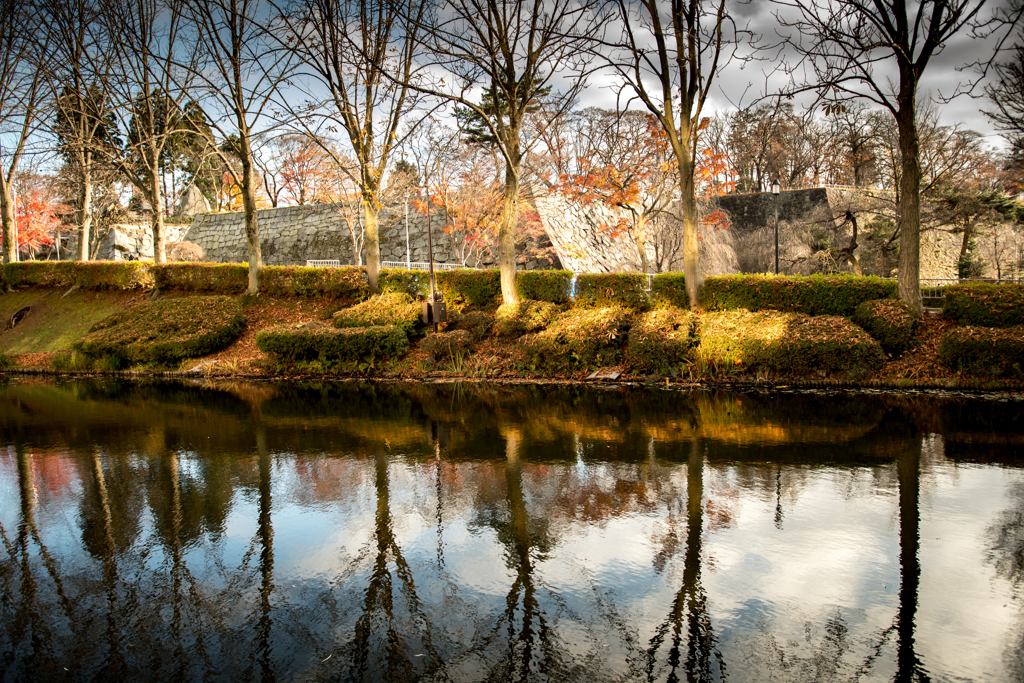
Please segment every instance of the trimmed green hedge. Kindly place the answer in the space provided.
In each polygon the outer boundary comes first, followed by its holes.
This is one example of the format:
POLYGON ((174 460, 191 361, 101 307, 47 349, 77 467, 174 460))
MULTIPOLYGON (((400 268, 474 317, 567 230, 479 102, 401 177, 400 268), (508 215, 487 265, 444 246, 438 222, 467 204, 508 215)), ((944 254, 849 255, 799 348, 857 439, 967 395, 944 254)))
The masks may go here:
POLYGON ((751 311, 770 310, 796 312, 814 316, 828 315, 850 317, 859 304, 871 300, 897 297, 896 282, 870 276, 841 275, 837 276, 814 275, 810 276, 728 275, 707 278, 701 290, 700 300, 705 310, 714 311, 747 309, 751 311))
POLYGON ((177 262, 153 267, 156 284, 159 289, 238 295, 244 293, 248 286, 248 263, 191 263, 177 262))
POLYGON ((368 295, 368 281, 364 267, 343 267, 339 268, 284 266, 267 266, 260 270, 260 291, 273 296, 282 296, 336 299, 348 305, 365 300, 368 295))
POLYGON ((495 269, 478 270, 472 269, 455 269, 435 272, 436 287, 443 293, 446 304, 450 307, 469 307, 492 311, 501 303, 501 291, 499 270, 495 269))
POLYGON ((384 268, 379 271, 378 286, 380 293, 404 293, 414 298, 419 294, 426 296, 429 292, 429 273, 425 271, 409 270, 402 268, 384 268))
POLYGON ((573 275, 572 271, 564 270, 526 270, 517 272, 516 276, 517 288, 520 299, 550 302, 557 304, 564 304, 570 301, 570 286, 573 275))
POLYGON ((516 338, 528 333, 538 332, 547 328, 562 310, 555 304, 548 302, 528 300, 523 300, 517 304, 500 306, 495 315, 494 331, 496 336, 507 339, 516 338))
POLYGON ((617 364, 622 358, 621 348, 632 321, 632 314, 624 309, 610 307, 606 308, 575 308, 564 313, 554 320, 548 328, 538 333, 525 335, 519 341, 527 362, 533 369, 564 370, 585 369, 617 364))
POLYGON ((402 355, 408 348, 408 337, 398 326, 390 325, 335 329, 320 323, 308 324, 290 327, 273 327, 262 330, 256 334, 256 344, 259 349, 283 363, 299 365, 316 361, 323 369, 361 370, 360 365, 371 366, 378 361, 402 355))
POLYGON ((939 361, 951 369, 972 374, 989 375, 1006 375, 1017 377, 1024 375, 1024 326, 1000 328, 968 326, 954 329, 944 336, 939 347, 939 361))
POLYGON ((896 358, 913 345, 915 333, 920 320, 914 309, 904 302, 894 299, 880 299, 861 303, 855 310, 852 320, 880 343, 884 351, 896 358))
POLYGON ((793 312, 737 310, 707 313, 700 317, 697 357, 718 367, 746 370, 760 367, 776 372, 788 374, 811 374, 819 372, 843 372, 859 375, 879 370, 885 361, 880 344, 846 318, 835 316, 810 316, 793 312))
POLYGON ((575 306, 579 308, 596 308, 615 307, 637 311, 647 310, 650 306, 646 289, 647 285, 647 275, 640 273, 602 273, 598 274, 577 274, 576 281, 575 306))
POLYGON ((354 306, 338 311, 332 316, 335 328, 360 328, 380 326, 397 326, 410 337, 421 331, 423 324, 421 319, 422 305, 414 300, 406 293, 389 292, 372 297, 354 306))
POLYGON ((149 288, 154 286, 151 262, 141 261, 25 261, 3 265, 3 284, 12 286, 69 287, 75 285, 83 289, 95 290, 104 289, 126 289, 149 288))
POLYGON ((650 299, 653 306, 657 308, 671 307, 678 308, 690 308, 689 296, 685 286, 685 275, 680 272, 666 272, 655 275, 651 285, 650 299))
MULTIPOLYGON (((487 310, 494 310, 501 302, 499 270, 493 269, 483 270, 465 269, 435 270, 435 286, 442 294, 449 308, 461 308, 465 306, 487 310)), ((398 268, 381 270, 378 282, 378 286, 381 292, 394 292, 407 294, 412 297, 429 294, 429 271, 414 271, 398 268)))
POLYGON ((666 371, 685 362, 696 341, 693 335, 696 319, 690 311, 677 308, 659 308, 640 315, 634 322, 629 332, 627 358, 634 367, 651 371, 666 371))
POLYGON ((946 289, 943 310, 943 316, 961 324, 988 327, 1010 327, 1024 324, 1024 285, 1018 284, 970 283, 953 285, 946 289))
POLYGON ((240 335, 246 323, 239 301, 223 296, 193 296, 139 304, 102 320, 92 327, 89 334, 72 344, 73 349, 90 358, 118 358, 130 364, 151 362, 168 363, 205 355, 224 348, 240 335))

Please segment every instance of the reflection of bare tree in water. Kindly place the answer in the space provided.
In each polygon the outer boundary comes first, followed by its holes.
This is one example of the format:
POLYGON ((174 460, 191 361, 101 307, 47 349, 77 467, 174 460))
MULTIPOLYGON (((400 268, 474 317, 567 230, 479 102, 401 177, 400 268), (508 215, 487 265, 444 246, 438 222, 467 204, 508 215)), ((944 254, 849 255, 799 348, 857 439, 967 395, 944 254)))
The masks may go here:
POLYGON ((369 551, 374 553, 371 571, 363 601, 362 612, 355 625, 355 636, 351 651, 341 653, 351 664, 350 680, 362 680, 371 676, 377 680, 398 682, 413 680, 421 673, 421 667, 432 669, 440 666, 441 660, 432 643, 431 626, 417 592, 413 573, 396 539, 391 511, 389 471, 389 460, 386 451, 374 456, 376 504, 373 544, 369 551), (395 585, 406 600, 410 623, 404 625, 395 603, 395 585), (416 650, 408 633, 403 634, 403 625, 418 636, 422 652, 416 650))
MULTIPOLYGON (((1008 493, 1013 502, 1011 507, 1002 512, 997 522, 988 528, 988 534, 991 541, 988 560, 995 565, 997 573, 1010 581, 1018 601, 1024 600, 1024 483, 1019 482, 1011 485, 1008 493)), ((1004 656, 1008 669, 1013 675, 1014 680, 1024 680, 1024 613, 1021 613, 1016 637, 1012 638, 1004 656)))
POLYGON ((9 634, 9 641, 13 646, 27 649, 25 660, 26 670, 36 670, 39 661, 44 661, 48 642, 52 636, 40 595, 40 588, 32 568, 32 546, 34 541, 51 577, 54 581, 61 602, 70 621, 70 608, 54 563, 39 535, 35 517, 36 493, 33 478, 31 457, 24 447, 16 446, 16 451, 21 511, 21 519, 16 538, 12 541, 1 525, 0 534, 6 551, 13 564, 9 567, 4 563, 0 575, 3 579, 4 595, 2 605, 14 607, 13 618, 4 620, 9 634), (17 588, 13 583, 16 575, 17 588), (21 571, 14 570, 16 565, 21 571))
POLYGON ((920 489, 920 447, 909 447, 901 453, 897 465, 899 484, 901 584, 899 596, 899 610, 896 623, 897 631, 897 670, 895 681, 900 683, 912 681, 929 681, 928 676, 915 649, 915 627, 920 577, 919 549, 920 545, 919 527, 920 523, 919 493, 920 489))
POLYGON ((273 625, 271 599, 274 588, 273 579, 274 554, 273 547, 273 532, 271 516, 271 459, 266 440, 265 428, 258 424, 256 436, 259 464, 259 511, 257 536, 260 544, 260 607, 252 646, 253 657, 259 669, 259 681, 274 681, 276 678, 273 666, 272 651, 272 635, 273 625))
POLYGON ((673 600, 669 615, 656 629, 646 652, 646 679, 651 681, 664 679, 671 682, 682 680, 693 681, 711 681, 725 676, 725 664, 718 646, 708 609, 707 596, 701 582, 701 563, 703 524, 703 472, 704 462, 699 440, 694 440, 688 460, 687 483, 687 531, 683 581, 673 600), (664 664, 659 663, 660 653, 667 641, 668 647, 667 658, 664 664))

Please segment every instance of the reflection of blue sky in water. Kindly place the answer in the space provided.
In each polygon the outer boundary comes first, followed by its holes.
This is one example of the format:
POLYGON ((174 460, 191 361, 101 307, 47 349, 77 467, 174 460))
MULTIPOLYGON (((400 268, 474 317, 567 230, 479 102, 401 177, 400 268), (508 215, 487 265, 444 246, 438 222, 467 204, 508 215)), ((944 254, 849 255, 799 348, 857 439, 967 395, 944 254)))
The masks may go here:
MULTIPOLYGON (((666 679, 673 655, 671 610, 687 580, 696 582, 683 596, 681 661, 685 664, 691 629, 704 628, 711 673, 719 656, 729 680, 893 680, 897 670, 897 624, 901 587, 899 482, 893 457, 851 466, 743 462, 742 453, 706 438, 697 452, 702 466, 699 556, 688 556, 688 444, 676 444, 677 456, 661 460, 653 447, 627 460, 580 460, 573 455, 531 462, 531 441, 510 430, 501 436, 517 443, 522 470, 511 469, 504 449, 491 446, 488 459, 452 462, 392 453, 380 463, 361 445, 329 452, 272 445, 269 501, 273 533, 269 655, 279 679, 344 678, 353 659, 353 631, 367 610, 367 587, 377 566, 390 576, 390 592, 372 605, 372 624, 390 623, 402 640, 393 647, 417 674, 433 670, 436 680, 516 680, 516 661, 545 666, 551 675, 576 671, 580 681, 666 679), (394 541, 380 558, 380 534, 394 541)), ((948 461, 941 436, 904 438, 904 446, 924 444, 920 461, 920 578, 915 637, 916 656, 933 680, 1012 681, 1008 650, 1019 642, 1024 606, 991 560, 992 526, 1019 501, 1008 492, 1024 484, 1024 469, 948 461)), ((192 673, 202 673, 205 655, 224 675, 245 669, 261 600, 260 488, 255 453, 210 454, 179 450, 177 476, 201 489, 211 461, 222 457, 223 483, 233 488, 220 529, 203 531, 183 548, 186 579, 177 594, 165 578, 171 558, 159 524, 154 484, 123 487, 139 524, 130 546, 117 555, 117 609, 139 645, 160 652, 172 606, 180 602, 185 623, 205 630, 204 655, 192 654, 192 673)), ((10 548, 28 537, 37 612, 54 622, 53 653, 81 655, 80 676, 94 670, 104 646, 76 644, 60 634, 60 608, 49 572, 59 575, 89 638, 103 631, 105 600, 90 592, 105 580, 100 561, 81 551, 87 509, 78 498, 93 489, 90 454, 9 446, 0 451, 0 522, 10 548), (18 462, 27 455, 33 476, 31 506, 41 545, 24 534, 18 462), (48 570, 40 546, 56 561, 48 570)), ((22 564, 2 555, 2 658, 24 657, 28 646, 14 637, 22 564)), ((102 456, 142 482, 158 474, 153 455, 141 448, 102 456)), ((551 440, 572 449, 578 438, 551 440)))

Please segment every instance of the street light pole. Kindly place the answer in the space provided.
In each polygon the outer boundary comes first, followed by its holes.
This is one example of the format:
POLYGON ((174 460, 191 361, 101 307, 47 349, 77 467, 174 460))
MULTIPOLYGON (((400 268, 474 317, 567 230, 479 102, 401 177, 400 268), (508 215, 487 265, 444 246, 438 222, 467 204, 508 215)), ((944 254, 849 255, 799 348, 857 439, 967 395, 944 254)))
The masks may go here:
POLYGON ((407 263, 407 270, 411 269, 410 239, 409 236, 409 206, 410 194, 414 188, 407 188, 407 193, 405 205, 405 221, 406 241, 407 263))
POLYGON ((772 184, 772 193, 774 196, 774 227, 775 249, 775 275, 779 275, 779 233, 778 229, 779 225, 778 220, 778 204, 780 189, 780 184, 778 179, 775 179, 772 184))

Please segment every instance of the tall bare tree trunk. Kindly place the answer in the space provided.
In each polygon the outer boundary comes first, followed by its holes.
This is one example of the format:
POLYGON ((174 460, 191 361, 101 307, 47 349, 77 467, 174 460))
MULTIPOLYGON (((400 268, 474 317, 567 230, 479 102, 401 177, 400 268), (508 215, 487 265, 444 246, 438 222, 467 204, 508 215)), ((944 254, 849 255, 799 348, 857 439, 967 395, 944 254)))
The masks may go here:
POLYGON ((680 182, 683 236, 683 267, 686 289, 689 297, 691 309, 697 309, 699 305, 699 293, 702 282, 699 266, 699 249, 697 236, 698 224, 698 215, 693 175, 694 165, 690 148, 690 133, 688 129, 679 133, 682 148, 675 150, 680 171, 680 182))
POLYGON ((923 311, 923 303, 920 290, 920 188, 921 174, 919 158, 919 143, 916 121, 916 87, 906 84, 909 78, 903 78, 900 91, 900 109, 897 116, 902 172, 900 183, 899 214, 900 248, 897 273, 899 299, 912 307, 919 313, 923 311))
POLYGON ((243 174, 243 182, 241 187, 248 253, 248 283, 247 294, 251 296, 257 296, 259 292, 259 272, 262 265, 262 260, 259 230, 257 220, 257 210, 250 142, 248 130, 242 133, 241 153, 241 159, 243 174))
POLYGON ((2 244, 4 253, 3 258, 3 263, 11 263, 19 261, 19 245, 13 204, 12 183, 0 170, 0 217, 3 233, 2 244))
MULTIPOLYGON (((91 206, 92 196, 92 181, 90 168, 84 164, 81 171, 81 186, 79 194, 80 205, 79 210, 78 244, 77 255, 77 260, 82 261, 89 260, 92 220, 91 206)), ((84 158, 88 159, 89 155, 85 154, 84 158)))
MULTIPOLYGON (((380 255, 380 247, 378 219, 378 208, 375 193, 371 193, 370 199, 365 197, 362 202, 364 219, 364 233, 363 244, 366 254, 366 269, 369 282, 369 292, 375 295, 378 291, 378 283, 381 260, 380 255)), ((360 255, 357 250, 353 255, 357 263, 360 261, 360 255)), ((353 228, 353 245, 355 250, 356 246, 355 233, 355 228, 353 228)))
POLYGON ((152 211, 151 223, 154 255, 154 263, 159 264, 166 263, 166 238, 162 205, 163 201, 161 179, 158 164, 154 163, 150 167, 150 183, 151 193, 150 200, 152 211))
MULTIPOLYGON (((518 223, 519 215, 519 168, 514 168, 512 162, 506 162, 502 218, 498 230, 498 261, 502 299, 504 304, 514 304, 519 302, 516 279, 515 242, 515 229, 518 223)), ((519 145, 515 144, 510 151, 518 161, 519 145)))

